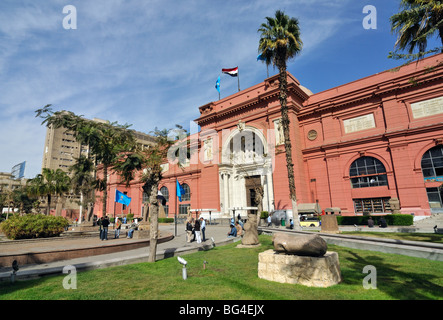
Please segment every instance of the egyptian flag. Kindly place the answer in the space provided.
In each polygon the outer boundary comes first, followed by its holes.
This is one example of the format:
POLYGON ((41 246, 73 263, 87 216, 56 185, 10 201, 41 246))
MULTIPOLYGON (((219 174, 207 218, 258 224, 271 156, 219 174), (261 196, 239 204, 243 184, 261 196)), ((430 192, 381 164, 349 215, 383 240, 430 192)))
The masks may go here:
POLYGON ((222 68, 222 72, 229 75, 233 77, 237 77, 238 75, 238 67, 233 68, 223 69, 222 68))
POLYGON ((157 198, 160 202, 162 206, 165 206, 167 201, 166 202, 166 198, 163 195, 159 189, 158 192, 157 198))

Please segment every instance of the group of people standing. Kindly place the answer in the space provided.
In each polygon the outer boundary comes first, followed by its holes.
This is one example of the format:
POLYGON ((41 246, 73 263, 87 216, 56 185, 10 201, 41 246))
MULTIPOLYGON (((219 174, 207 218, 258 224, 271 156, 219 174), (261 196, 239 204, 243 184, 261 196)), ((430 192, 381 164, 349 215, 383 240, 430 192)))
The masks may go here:
MULTIPOLYGON (((108 230, 110 223, 109 217, 106 215, 105 217, 101 217, 97 222, 99 226, 100 234, 100 238, 103 242, 103 240, 108 240, 108 230)), ((119 238, 122 225, 122 221, 117 217, 114 226, 115 230, 114 233, 114 237, 115 239, 119 238)))
POLYGON ((206 227, 206 223, 205 218, 201 217, 198 219, 194 220, 194 218, 188 218, 186 224, 187 242, 189 243, 192 241, 197 241, 197 243, 200 243, 206 241, 205 233, 206 227), (194 234, 194 238, 191 240, 193 234, 194 234))
POLYGON ((103 216, 98 220, 97 224, 99 225, 100 231, 100 238, 103 242, 104 239, 105 241, 109 239, 107 237, 108 233, 108 229, 110 222, 110 221, 107 215, 104 218, 103 216))

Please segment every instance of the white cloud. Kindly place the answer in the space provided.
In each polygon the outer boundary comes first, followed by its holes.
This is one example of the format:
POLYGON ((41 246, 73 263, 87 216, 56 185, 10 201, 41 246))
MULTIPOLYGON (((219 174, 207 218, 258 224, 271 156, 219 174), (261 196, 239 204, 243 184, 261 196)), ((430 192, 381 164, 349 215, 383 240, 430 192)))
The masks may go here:
MULTIPOLYGON (((34 110, 48 104, 53 104, 55 108, 67 109, 90 118, 95 117, 133 124, 135 129, 147 132, 155 128, 171 127, 178 123, 184 124, 198 117, 198 107, 219 97, 213 85, 222 68, 240 66, 241 89, 257 84, 266 76, 266 67, 255 60, 259 36, 257 30, 267 16, 272 16, 276 9, 283 9, 288 15, 298 17, 302 28, 303 52, 297 60, 297 66, 306 62, 312 52, 316 52, 325 40, 335 37, 352 21, 346 14, 350 0, 329 0, 303 1, 283 0, 278 2, 265 0, 249 1, 164 0, 134 1, 117 0, 71 1, 54 0, 42 2, 2 0, 0 6, 0 113, 4 118, 0 131, 2 150, 14 150, 0 161, 0 171, 5 171, 18 162, 26 160, 32 176, 39 172, 45 130, 34 117, 34 110), (63 7, 67 4, 75 5, 77 10, 77 30, 63 30, 63 7), (15 151, 14 145, 27 145, 25 151, 15 151), (35 141, 30 146, 27 141, 35 141)), ((222 76, 222 98, 237 91, 237 80, 222 76)))

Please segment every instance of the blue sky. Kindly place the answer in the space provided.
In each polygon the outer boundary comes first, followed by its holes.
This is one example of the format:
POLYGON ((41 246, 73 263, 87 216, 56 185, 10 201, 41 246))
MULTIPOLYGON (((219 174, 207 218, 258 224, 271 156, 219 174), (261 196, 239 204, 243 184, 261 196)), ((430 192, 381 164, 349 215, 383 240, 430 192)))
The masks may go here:
MULTIPOLYGON (((221 74, 221 98, 237 92, 237 80, 221 73, 222 68, 239 67, 241 89, 252 86, 266 79, 266 65, 256 61, 259 35, 256 31, 267 16, 273 16, 277 9, 283 9, 289 16, 298 18, 304 47, 300 55, 288 63, 288 70, 306 87, 315 93, 389 69, 402 63, 387 58, 388 52, 392 51, 396 38, 390 31, 389 17, 398 11, 400 0, 279 0, 233 1, 195 0, 60 0, 30 1, 2 0, 0 6, 0 171, 9 172, 15 164, 26 161, 25 177, 31 178, 40 173, 46 128, 34 116, 35 110, 49 103, 56 110, 69 110, 89 118, 99 118, 131 124, 133 129, 147 133, 155 128, 172 128, 177 123, 189 128, 189 122, 199 117, 198 107, 219 98, 214 83, 221 74), (377 10, 377 29, 365 29, 361 23, 367 14, 363 13, 365 5, 373 5, 377 10), (69 15, 62 12, 65 5, 74 5, 77 16, 77 29, 65 29, 62 21, 69 15)), ((278 72, 270 67, 270 76, 278 72)))

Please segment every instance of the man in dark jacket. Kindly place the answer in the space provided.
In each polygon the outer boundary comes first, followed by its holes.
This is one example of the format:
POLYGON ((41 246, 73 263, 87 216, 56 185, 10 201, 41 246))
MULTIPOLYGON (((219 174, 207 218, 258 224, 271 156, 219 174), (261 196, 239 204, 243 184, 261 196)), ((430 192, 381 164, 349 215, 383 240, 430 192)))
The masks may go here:
POLYGON ((102 222, 103 229, 102 236, 101 240, 103 241, 104 240, 109 240, 107 239, 108 227, 110 223, 108 216, 105 216, 105 217, 102 222))

